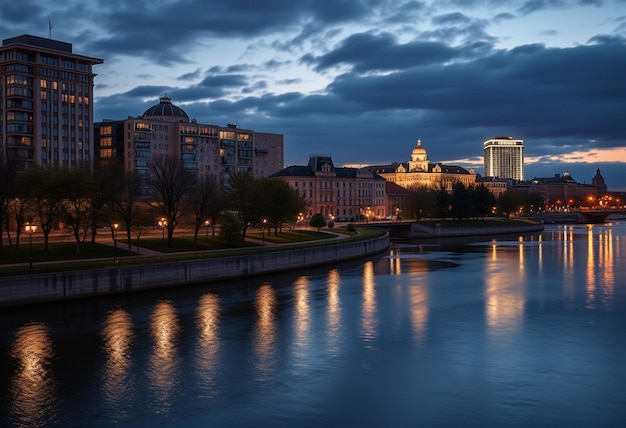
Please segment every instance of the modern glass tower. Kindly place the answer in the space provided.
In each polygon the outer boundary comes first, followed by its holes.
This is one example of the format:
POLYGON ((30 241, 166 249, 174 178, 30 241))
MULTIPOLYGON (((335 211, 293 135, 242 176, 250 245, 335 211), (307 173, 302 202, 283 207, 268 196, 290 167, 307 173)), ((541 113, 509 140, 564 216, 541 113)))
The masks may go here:
POLYGON ((484 141, 484 162, 485 176, 516 180, 520 181, 524 181, 524 145, 523 140, 517 140, 510 137, 498 137, 484 141))
POLYGON ((0 155, 17 160, 23 169, 29 169, 33 164, 45 167, 57 166, 62 167, 93 166, 94 158, 93 133, 93 99, 94 77, 92 66, 103 63, 101 59, 74 54, 70 43, 28 35, 23 35, 3 40, 0 50, 0 155))

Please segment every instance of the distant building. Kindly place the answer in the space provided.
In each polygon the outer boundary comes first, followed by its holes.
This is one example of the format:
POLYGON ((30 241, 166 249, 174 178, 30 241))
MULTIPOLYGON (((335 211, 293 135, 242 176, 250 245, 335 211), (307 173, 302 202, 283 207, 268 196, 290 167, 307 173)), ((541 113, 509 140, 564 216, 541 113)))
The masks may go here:
POLYGON ((200 176, 214 174, 222 186, 228 183, 230 175, 236 172, 247 172, 258 178, 269 176, 283 168, 284 139, 282 134, 258 132, 239 128, 235 125, 222 126, 198 123, 195 119, 191 120, 185 111, 172 103, 169 97, 161 97, 159 104, 149 107, 140 117, 131 117, 121 120, 106 120, 95 124, 95 139, 98 162, 105 162, 109 159, 122 160, 127 171, 136 171, 142 176, 147 177, 151 160, 165 156, 175 157, 182 160, 184 168, 200 176))
POLYGON ((539 194, 544 200, 546 205, 549 209, 562 209, 570 207, 577 207, 581 205, 589 205, 606 195, 607 191, 607 187, 598 167, 591 184, 577 183, 567 170, 562 174, 556 174, 552 177, 546 177, 544 178, 536 177, 527 182, 516 184, 513 189, 526 192, 539 194))
POLYGON ((92 71, 93 65, 102 64, 103 60, 73 53, 70 43, 28 35, 23 35, 3 40, 0 50, 0 155, 19 159, 23 169, 28 169, 34 165, 68 167, 84 166, 91 167, 94 161, 93 117, 93 92, 95 75, 92 71))
POLYGON ((485 176, 522 181, 524 180, 524 144, 523 140, 517 140, 510 137, 498 137, 484 141, 484 162, 485 176))
POLYGON ((459 182, 468 187, 475 184, 476 179, 476 175, 473 169, 467 170, 459 166, 451 165, 446 165, 439 163, 430 163, 428 159, 426 150, 422 145, 422 141, 418 139, 417 144, 412 151, 410 161, 403 163, 395 163, 388 165, 382 165, 368 166, 367 169, 379 175, 385 179, 407 189, 422 187, 436 190, 443 188, 451 192, 454 184, 459 182))
POLYGON ((337 220, 344 218, 354 221, 378 218, 386 216, 385 195, 385 180, 366 168, 335 167, 330 155, 318 155, 311 155, 307 165, 298 165, 290 166, 272 175, 287 182, 303 196, 308 208, 307 216, 319 213, 329 219, 331 215, 337 220))

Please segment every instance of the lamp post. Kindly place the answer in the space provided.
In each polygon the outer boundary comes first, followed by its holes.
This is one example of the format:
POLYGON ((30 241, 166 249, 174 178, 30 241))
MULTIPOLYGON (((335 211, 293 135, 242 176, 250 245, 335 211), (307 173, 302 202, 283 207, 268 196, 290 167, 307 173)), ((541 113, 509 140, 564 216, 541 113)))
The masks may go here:
POLYGON ((31 271, 33 267, 32 248, 32 234, 36 232, 37 228, 37 226, 30 223, 30 222, 25 225, 25 231, 30 234, 29 235, 29 268, 31 271))
POLYGON ((163 216, 158 222, 159 227, 162 229, 162 240, 164 240, 164 229, 167 224, 167 222, 165 218, 163 216))
POLYGON ((210 220, 206 219, 208 220, 205 220, 204 224, 206 228, 206 237, 208 241, 208 237, 210 222, 210 220))
POLYGON ((265 226, 267 222, 267 219, 264 218, 262 221, 262 246, 264 246, 264 240, 265 226))
POLYGON ((119 226, 119 224, 117 223, 113 223, 112 226, 113 237, 114 245, 114 264, 118 263, 117 262, 117 247, 116 232, 119 226))

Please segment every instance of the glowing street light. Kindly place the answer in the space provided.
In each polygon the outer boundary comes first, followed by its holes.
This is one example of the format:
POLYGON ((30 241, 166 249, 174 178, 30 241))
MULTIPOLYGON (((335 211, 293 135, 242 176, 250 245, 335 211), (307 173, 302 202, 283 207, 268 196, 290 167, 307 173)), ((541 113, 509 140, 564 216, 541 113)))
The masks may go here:
POLYGON ((264 218, 262 221, 262 246, 266 245, 264 243, 265 226, 267 222, 267 219, 264 218))
POLYGON ((208 235, 210 223, 210 220, 206 219, 208 220, 205 220, 204 224, 206 228, 206 237, 208 240, 208 235))
POLYGON ((119 224, 117 223, 113 223, 112 226, 113 237, 114 245, 114 264, 118 263, 117 262, 117 244, 116 233, 119 226, 119 224))
POLYGON ((165 218, 163 217, 161 217, 158 222, 158 226, 162 229, 162 240, 164 240, 164 230, 167 224, 167 222, 165 218))
POLYGON ((24 226, 25 232, 29 233, 29 268, 31 271, 33 267, 32 248, 32 234, 36 232, 37 228, 37 226, 29 222, 24 226))

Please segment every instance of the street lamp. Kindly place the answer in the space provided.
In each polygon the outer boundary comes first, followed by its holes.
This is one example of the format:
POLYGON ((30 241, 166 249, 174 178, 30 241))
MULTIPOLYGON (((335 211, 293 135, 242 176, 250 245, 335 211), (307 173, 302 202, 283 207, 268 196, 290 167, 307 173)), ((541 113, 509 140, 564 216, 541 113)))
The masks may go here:
POLYGON ((209 230, 210 220, 206 219, 208 220, 205 220, 204 224, 206 228, 206 237, 208 241, 208 234, 209 230))
POLYGON ((32 248, 32 234, 36 232, 37 228, 37 226, 28 222, 25 226, 25 232, 29 233, 29 268, 31 271, 33 267, 32 248))
POLYGON ((262 246, 264 246, 264 240, 265 226, 267 222, 267 219, 264 218, 262 221, 262 246))
POLYGON ((167 222, 165 218, 163 217, 162 216, 158 222, 158 226, 162 229, 162 240, 164 240, 164 229, 167 224, 167 222))
POLYGON ((114 245, 114 264, 118 263, 117 262, 117 247, 116 232, 119 226, 119 224, 117 223, 113 223, 112 226, 113 237, 114 245))

